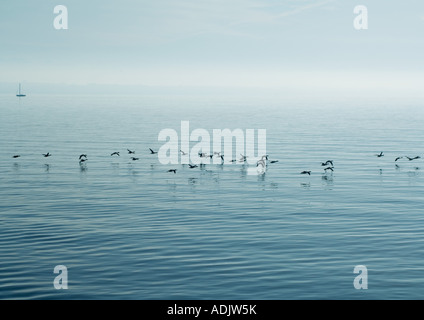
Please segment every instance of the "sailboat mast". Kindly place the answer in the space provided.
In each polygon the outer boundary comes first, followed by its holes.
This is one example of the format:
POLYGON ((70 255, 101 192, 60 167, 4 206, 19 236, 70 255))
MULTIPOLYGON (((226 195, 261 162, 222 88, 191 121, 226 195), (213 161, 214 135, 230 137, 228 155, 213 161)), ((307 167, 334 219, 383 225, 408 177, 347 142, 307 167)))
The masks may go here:
POLYGON ((19 91, 17 95, 15 96, 20 97, 24 97, 27 95, 23 94, 22 95, 21 88, 21 83, 19 83, 19 91))

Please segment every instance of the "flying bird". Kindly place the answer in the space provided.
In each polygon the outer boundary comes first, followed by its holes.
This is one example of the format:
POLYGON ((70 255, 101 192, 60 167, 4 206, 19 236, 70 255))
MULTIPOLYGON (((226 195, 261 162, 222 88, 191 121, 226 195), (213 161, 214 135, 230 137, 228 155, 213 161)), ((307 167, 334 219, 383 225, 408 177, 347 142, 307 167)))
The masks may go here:
POLYGON ((22 157, 19 155, 14 155, 13 158, 16 159, 22 157))
POLYGON ((135 154, 135 151, 132 151, 128 149, 127 148, 128 154, 135 154))
POLYGON ((167 171, 169 172, 167 173, 172 173, 176 174, 177 173, 177 169, 172 169, 167 171))
POLYGON ((334 161, 332 160, 327 160, 326 162, 321 164, 323 166, 327 166, 332 165, 330 166, 334 167, 334 161))
POLYGON ((333 167, 328 167, 324 169, 327 173, 328 170, 331 170, 333 173, 334 169, 333 167))
POLYGON ((239 155, 241 155, 240 162, 247 162, 247 156, 245 156, 241 154, 239 155))
POLYGON ((418 159, 422 159, 420 158, 422 157, 418 156, 413 158, 407 157, 406 158, 410 161, 417 160, 418 159))
POLYGON ((269 156, 268 155, 264 155, 262 156, 260 161, 263 161, 266 165, 268 160, 269 160, 269 156))
POLYGON ((258 161, 256 166, 259 167, 259 166, 266 167, 266 163, 265 160, 262 159, 258 161))
POLYGON ((198 168, 198 165, 193 165, 189 164, 189 168, 191 169, 198 168))
POLYGON ((120 152, 115 152, 110 155, 112 156, 116 156, 114 155, 119 156, 120 156, 120 152))
POLYGON ((396 163, 398 161, 404 158, 402 157, 397 157, 395 160, 396 163))
POLYGON ((133 161, 137 161, 141 159, 133 157, 132 157, 131 160, 133 161))
POLYGON ((306 175, 306 174, 310 176, 311 175, 311 171, 305 171, 301 172, 302 175, 306 175))
POLYGON ((149 149, 152 155, 153 154, 157 154, 158 152, 155 151, 150 148, 149 149))
POLYGON ((82 160, 83 158, 87 159, 87 155, 86 154, 82 154, 79 156, 79 160, 82 160))
POLYGON ((84 158, 83 158, 81 159, 80 159, 79 163, 81 164, 89 160, 84 158))
POLYGON ((384 157, 384 152, 379 153, 381 154, 377 154, 374 156, 380 157, 378 158, 384 157))
POLYGON ((270 161, 270 164, 274 164, 279 162, 279 160, 274 160, 270 161))
POLYGON ((53 156, 49 153, 45 154, 42 155, 46 158, 53 156))
POLYGON ((184 156, 188 155, 189 154, 185 152, 181 150, 180 149, 180 153, 184 156))
POLYGON ((265 158, 267 157, 263 156, 261 160, 258 161, 256 166, 257 168, 257 173, 260 175, 264 175, 266 171, 266 167, 267 167, 265 158))

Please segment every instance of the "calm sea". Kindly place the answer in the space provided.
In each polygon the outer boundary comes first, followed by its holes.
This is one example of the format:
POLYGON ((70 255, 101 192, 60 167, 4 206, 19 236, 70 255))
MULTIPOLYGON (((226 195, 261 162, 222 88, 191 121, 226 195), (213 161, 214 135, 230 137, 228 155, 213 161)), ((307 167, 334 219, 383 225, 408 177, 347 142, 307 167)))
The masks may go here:
POLYGON ((422 104, 390 101, 356 101, 300 102, 278 99, 190 96, 29 96, 23 99, 2 95, 0 103, 0 299, 422 299, 424 295, 424 169, 423 160, 393 162, 397 156, 423 156, 424 112, 422 104), (193 169, 177 165, 163 166, 147 148, 159 149, 158 133, 163 129, 172 128, 179 132, 181 120, 189 120, 191 129, 267 129, 267 153, 280 163, 270 165, 265 176, 250 176, 242 165, 214 165, 193 169), (58 264, 68 267, 69 289, 58 291, 53 287, 54 269, 58 264), (368 290, 355 290, 353 269, 357 264, 368 267, 368 290), (324 173, 321 162, 334 159, 334 173, 324 173), (126 148, 135 150, 139 161, 131 161, 126 148), (90 159, 81 167, 77 160, 82 152, 90 159), (312 170, 312 176, 299 175, 302 170, 312 170), (121 157, 110 157, 114 151, 121 151, 121 157), (178 168, 177 174, 170 174, 166 170, 178 168), (51 158, 43 158, 42 153, 52 153, 51 158), (20 159, 11 159, 14 154, 22 155, 20 159), (386 157, 375 157, 384 150, 386 157))

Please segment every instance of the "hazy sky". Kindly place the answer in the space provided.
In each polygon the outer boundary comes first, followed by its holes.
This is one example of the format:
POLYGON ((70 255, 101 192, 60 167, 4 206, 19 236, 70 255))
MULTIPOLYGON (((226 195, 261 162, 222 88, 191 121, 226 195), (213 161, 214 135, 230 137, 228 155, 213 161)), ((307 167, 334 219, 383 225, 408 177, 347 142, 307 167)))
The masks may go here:
POLYGON ((301 86, 340 88, 394 88, 420 91, 424 81, 424 0, 391 1, 383 0, 316 0, 138 0, 107 1, 103 0, 54 0, 1 0, 0 8, 0 82, 35 82, 81 84, 111 84, 230 86, 292 87, 301 86), (369 12, 369 30, 356 31, 353 26, 354 15, 353 10, 356 5, 367 5, 369 12), (54 30, 53 25, 54 15, 53 10, 56 5, 66 5, 69 12, 69 30, 54 30))

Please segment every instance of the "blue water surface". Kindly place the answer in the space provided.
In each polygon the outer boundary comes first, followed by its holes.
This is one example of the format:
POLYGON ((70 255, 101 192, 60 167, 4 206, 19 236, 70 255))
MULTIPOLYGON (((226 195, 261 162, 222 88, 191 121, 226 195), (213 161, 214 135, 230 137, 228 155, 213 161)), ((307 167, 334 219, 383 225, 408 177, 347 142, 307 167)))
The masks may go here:
POLYGON ((361 102, 348 101, 306 102, 267 98, 184 96, 29 96, 20 100, 12 96, 0 96, 0 299, 373 299, 420 299, 424 297, 424 253, 423 160, 393 162, 397 156, 423 156, 424 110, 419 103, 377 100, 361 102), (164 143, 157 140, 161 129, 171 128, 179 132, 181 121, 190 121, 191 130, 202 128, 212 133, 213 129, 267 129, 267 153, 279 163, 270 165, 264 176, 249 175, 242 165, 214 165, 193 169, 180 165, 162 165, 147 148, 159 149, 164 143), (69 290, 55 290, 53 270, 58 264, 68 267, 69 290), (368 267, 368 290, 355 290, 353 269, 357 264, 368 267), (320 164, 327 160, 334 160, 334 173, 325 173, 320 164), (135 150, 139 161, 131 161, 126 148, 135 150), (86 152, 89 160, 81 167, 77 157, 86 152), (299 175, 302 170, 312 170, 312 176, 299 175), (113 151, 121 151, 121 157, 110 157, 113 151), (54 156, 45 159, 41 154, 48 152, 54 156), (177 175, 166 171, 177 168, 177 175), (386 157, 376 157, 383 150, 386 157), (22 158, 12 159, 18 153, 22 158))

